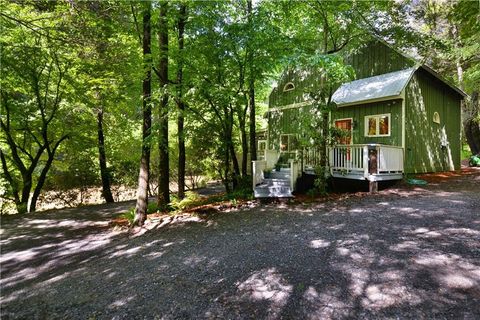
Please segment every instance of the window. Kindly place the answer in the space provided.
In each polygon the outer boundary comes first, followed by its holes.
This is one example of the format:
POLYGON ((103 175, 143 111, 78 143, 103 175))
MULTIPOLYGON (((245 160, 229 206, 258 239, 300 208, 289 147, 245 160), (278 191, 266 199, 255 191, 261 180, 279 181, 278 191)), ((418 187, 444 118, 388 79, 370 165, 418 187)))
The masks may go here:
POLYGON ((265 140, 258 140, 258 151, 265 151, 266 149, 266 145, 267 141, 265 140))
POLYGON ((433 122, 439 124, 440 124, 440 116, 438 112, 434 112, 433 117, 433 122))
POLYGON ((280 135, 280 151, 283 152, 287 152, 292 151, 296 149, 296 138, 294 135, 290 134, 284 134, 280 135))
POLYGON ((293 83, 292 82, 288 82, 287 85, 286 83, 283 89, 283 92, 291 91, 295 89, 295 87, 293 83))
POLYGON ((383 114, 381 115, 371 115, 365 117, 365 136, 371 137, 386 136, 390 136, 390 126, 391 114, 383 114))

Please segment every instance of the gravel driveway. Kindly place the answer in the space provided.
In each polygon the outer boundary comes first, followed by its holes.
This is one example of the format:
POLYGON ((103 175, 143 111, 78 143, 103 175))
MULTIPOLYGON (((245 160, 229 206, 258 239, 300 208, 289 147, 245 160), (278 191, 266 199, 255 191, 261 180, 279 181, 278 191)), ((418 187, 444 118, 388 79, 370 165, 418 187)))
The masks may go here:
POLYGON ((132 237, 109 230, 106 221, 129 205, 100 206, 38 214, 28 218, 2 220, 1 291, 2 319, 18 318, 57 319, 342 319, 386 318, 403 319, 480 319, 480 171, 473 170, 460 176, 453 176, 421 188, 403 187, 383 191, 375 195, 355 195, 336 201, 310 204, 256 204, 251 208, 215 214, 206 219, 195 219, 150 230, 140 236, 132 237))

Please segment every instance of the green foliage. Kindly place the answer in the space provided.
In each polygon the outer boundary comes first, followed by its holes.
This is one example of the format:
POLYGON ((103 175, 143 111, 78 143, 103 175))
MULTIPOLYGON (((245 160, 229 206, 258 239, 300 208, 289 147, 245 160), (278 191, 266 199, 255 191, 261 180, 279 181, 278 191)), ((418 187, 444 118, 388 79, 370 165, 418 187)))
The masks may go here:
POLYGON ((131 208, 126 212, 120 215, 120 218, 127 219, 127 220, 129 223, 129 225, 132 225, 135 218, 135 208, 131 208))
MULTIPOLYGON (((193 182, 211 178, 223 179, 228 187, 232 184, 232 153, 239 153, 248 109, 249 87, 253 82, 257 108, 257 127, 267 106, 258 102, 267 100, 273 81, 285 67, 293 68, 318 81, 310 81, 313 85, 305 89, 304 97, 313 101, 313 107, 301 115, 297 125, 303 129, 298 142, 300 148, 322 148, 345 136, 345 132, 329 126, 325 115, 336 107, 331 102, 331 95, 339 84, 354 78, 353 70, 344 64, 339 50, 351 50, 371 32, 389 41, 421 54, 445 75, 456 75, 458 63, 464 70, 463 88, 471 93, 480 83, 478 1, 439 2, 423 0, 414 2, 326 1, 268 1, 254 2, 252 12, 247 14, 247 1, 186 2, 188 16, 185 32, 185 50, 178 50, 176 23, 179 17, 179 2, 169 2, 169 84, 160 89, 154 72, 152 104, 155 119, 148 143, 153 146, 157 143, 159 98, 165 93, 169 94, 170 122, 169 142, 172 177, 176 177, 177 149, 175 122, 179 111, 175 107, 177 91, 182 90, 185 106, 186 172, 193 182), (184 66, 183 84, 174 82, 179 64, 184 66)), ((52 115, 45 138, 52 143, 67 135, 71 138, 59 144, 45 187, 52 189, 65 189, 99 184, 96 116, 99 111, 104 112, 105 147, 109 170, 114 183, 134 187, 137 182, 141 143, 141 82, 145 65, 159 66, 158 41, 152 42, 152 55, 144 60, 141 54, 140 3, 118 1, 92 2, 9 2, 2 3, 0 43, 2 47, 0 84, 2 89, 2 120, 6 122, 5 111, 9 106, 10 132, 20 151, 19 159, 27 165, 41 148, 38 143, 43 137, 42 123, 52 115)), ((0 182, 7 190, 2 196, 13 198, 14 190, 22 187, 22 172, 3 133, 0 142, 13 183, 2 178, 0 182)), ((236 177, 241 182, 236 193, 225 196, 225 200, 249 198, 251 185, 236 177)), ((47 161, 47 154, 43 150, 32 172, 32 183, 36 184, 47 161)), ((158 179, 158 150, 152 148, 151 182, 158 179)), ((174 202, 173 207, 180 209, 204 201, 191 195, 186 200, 174 202)), ((158 6, 153 6, 153 33, 158 32, 158 6)), ((323 181, 317 189, 325 190, 323 181)), ((458 75, 453 80, 461 82, 458 75)))
POLYGON ((191 191, 187 191, 185 194, 185 198, 181 199, 181 200, 174 196, 170 204, 171 208, 176 211, 181 211, 187 209, 200 203, 201 203, 201 197, 196 193, 191 191))
POLYGON ((329 174, 328 169, 327 167, 317 166, 313 169, 315 170, 315 175, 317 176, 314 182, 314 189, 316 193, 322 195, 326 195, 327 193, 327 189, 328 185, 327 182, 327 178, 329 174))

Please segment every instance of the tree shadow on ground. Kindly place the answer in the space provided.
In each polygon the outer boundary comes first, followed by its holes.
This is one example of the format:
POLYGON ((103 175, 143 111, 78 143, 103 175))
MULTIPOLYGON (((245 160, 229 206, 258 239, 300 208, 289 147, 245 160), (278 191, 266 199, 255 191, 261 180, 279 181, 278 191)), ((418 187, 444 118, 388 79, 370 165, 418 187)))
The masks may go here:
MULTIPOLYGON (((376 318, 474 318, 480 314, 480 200, 474 188, 480 175, 476 174, 461 183, 453 183, 455 190, 440 185, 424 189, 389 191, 372 196, 346 198, 340 201, 303 205, 273 204, 217 215, 206 221, 177 223, 148 232, 141 236, 124 240, 111 238, 108 243, 69 257, 62 265, 53 265, 27 281, 18 278, 2 290, 2 314, 16 318, 46 317, 51 318, 112 318, 127 319, 144 317, 183 318, 287 319, 296 318, 322 319, 376 318)), ((45 256, 46 261, 63 260, 59 250, 55 256, 45 256)), ((6 272, 21 272, 27 265, 15 268, 13 263, 6 272)), ((88 237, 80 236, 73 241, 88 241, 88 237)))

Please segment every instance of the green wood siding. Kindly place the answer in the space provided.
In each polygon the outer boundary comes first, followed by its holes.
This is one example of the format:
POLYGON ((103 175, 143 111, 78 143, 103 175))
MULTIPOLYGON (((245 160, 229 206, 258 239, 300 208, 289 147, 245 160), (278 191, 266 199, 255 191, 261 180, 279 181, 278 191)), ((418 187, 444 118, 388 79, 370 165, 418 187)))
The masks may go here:
POLYGON ((319 88, 320 84, 320 76, 304 70, 300 70, 288 69, 282 76, 276 88, 273 89, 269 97, 269 108, 273 108, 292 104, 304 102, 307 98, 305 90, 307 86, 315 88, 319 88), (290 82, 296 87, 292 90, 288 91, 283 91, 285 85, 290 82))
POLYGON ((337 108, 332 114, 332 125, 334 125, 335 120, 347 118, 353 118, 355 126, 353 130, 353 144, 360 144, 375 143, 399 146, 402 146, 402 100, 392 100, 387 101, 337 108), (390 136, 384 137, 365 137, 365 117, 371 115, 377 115, 380 114, 391 114, 390 132, 390 136))
POLYGON ((354 53, 345 58, 345 63, 350 65, 354 68, 356 75, 356 79, 360 79, 405 69, 414 66, 414 61, 405 57, 383 43, 379 41, 371 41, 354 53))
POLYGON ((418 70, 406 88, 406 135, 405 168, 407 172, 428 172, 447 171, 460 168, 460 97, 446 85, 423 70, 418 70), (434 123, 433 118, 435 111, 440 115, 440 124, 434 123), (442 148, 442 141, 448 142, 442 148))
MULTIPOLYGON (((381 42, 377 41, 371 41, 359 49, 354 53, 345 58, 345 63, 350 65, 354 68, 356 75, 356 79, 364 78, 405 69, 413 66, 414 62, 398 53, 381 42)), ((304 102, 306 98, 305 88, 313 84, 319 88, 320 86, 320 75, 311 73, 309 71, 290 68, 283 73, 277 85, 270 94, 269 99, 269 108, 273 108, 283 106, 304 102), (295 89, 290 91, 283 91, 284 86, 291 81, 295 85, 295 89)))
POLYGON ((291 108, 268 113, 268 134, 269 140, 268 149, 278 149, 280 144, 280 134, 301 134, 301 117, 303 117, 310 112, 311 106, 305 106, 298 108, 291 108))

